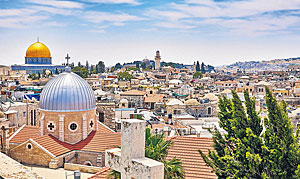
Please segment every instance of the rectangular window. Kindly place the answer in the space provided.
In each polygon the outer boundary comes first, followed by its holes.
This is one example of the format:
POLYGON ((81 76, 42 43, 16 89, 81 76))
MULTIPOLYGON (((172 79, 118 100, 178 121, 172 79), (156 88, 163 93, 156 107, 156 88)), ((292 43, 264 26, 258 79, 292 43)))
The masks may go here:
POLYGON ((23 118, 27 117, 26 116, 26 111, 24 111, 23 114, 23 118))

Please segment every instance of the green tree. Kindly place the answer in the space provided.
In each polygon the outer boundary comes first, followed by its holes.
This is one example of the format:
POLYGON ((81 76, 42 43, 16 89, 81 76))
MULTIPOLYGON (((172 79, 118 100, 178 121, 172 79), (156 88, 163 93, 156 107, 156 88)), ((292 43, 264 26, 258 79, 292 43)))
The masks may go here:
POLYGON ((73 72, 77 74, 83 78, 87 78, 89 74, 89 71, 84 67, 75 67, 72 69, 72 73, 73 72))
POLYGON ((204 63, 202 62, 200 71, 202 71, 200 72, 204 74, 206 72, 204 63))
POLYGON ((272 93, 270 89, 266 88, 266 103, 268 110, 268 118, 264 120, 265 126, 265 132, 263 136, 265 142, 265 146, 263 151, 265 155, 264 159, 266 160, 266 167, 270 178, 299 178, 300 159, 299 140, 298 130, 295 136, 294 132, 293 127, 288 115, 286 108, 287 106, 284 100, 279 105, 272 93))
POLYGON ((88 71, 89 71, 89 63, 86 59, 86 66, 85 66, 88 71))
POLYGON ((246 111, 236 92, 232 91, 233 98, 231 100, 223 96, 219 98, 219 107, 220 111, 218 114, 220 128, 221 127, 227 132, 223 135, 217 130, 213 130, 214 151, 209 151, 207 156, 200 150, 199 152, 204 160, 213 170, 219 178, 297 178, 300 167, 299 153, 300 154, 298 141, 299 141, 298 135, 293 135, 293 128, 287 115, 285 101, 278 105, 270 90, 266 87, 266 102, 268 110, 268 119, 264 119, 266 132, 262 133, 263 125, 259 116, 255 109, 255 99, 249 97, 248 91, 244 91, 246 111))
POLYGON ((118 80, 121 81, 129 81, 134 77, 132 75, 127 72, 119 72, 118 75, 118 80))
POLYGON ((28 78, 32 78, 30 79, 35 80, 39 79, 37 74, 33 73, 32 73, 28 75, 28 78))
POLYGON ((196 63, 196 70, 197 72, 200 71, 200 65, 198 60, 196 63))
MULTIPOLYGON (((169 147, 173 144, 170 140, 164 140, 164 133, 162 134, 152 134, 150 128, 146 128, 145 141, 145 156, 154 160, 164 163, 164 178, 167 179, 172 179, 174 178, 179 179, 183 179, 184 177, 184 173, 181 160, 174 157, 174 158, 170 160, 166 160, 167 155, 169 147)), ((109 178, 120 179, 120 173, 116 171, 112 170, 111 171, 109 175, 109 178)))
POLYGON ((146 69, 146 64, 147 63, 143 62, 141 64, 142 69, 146 69))
POLYGON ((135 67, 130 67, 125 70, 127 71, 132 71, 130 70, 136 71, 140 70, 139 69, 135 67))
POLYGON ((120 69, 123 67, 120 63, 118 63, 114 66, 114 70, 113 71, 120 69))
POLYGON ((202 74, 201 72, 197 71, 193 74, 193 79, 201 79, 203 75, 202 74))
POLYGON ((98 66, 99 70, 98 68, 99 73, 104 73, 105 71, 105 65, 103 61, 99 61, 98 64, 98 66))

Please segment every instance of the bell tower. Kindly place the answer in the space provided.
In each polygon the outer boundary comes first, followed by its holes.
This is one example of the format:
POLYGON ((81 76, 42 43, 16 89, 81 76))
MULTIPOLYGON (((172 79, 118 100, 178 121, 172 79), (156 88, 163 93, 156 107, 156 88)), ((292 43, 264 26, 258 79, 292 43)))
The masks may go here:
POLYGON ((161 63, 160 65, 161 58, 160 53, 157 49, 155 59, 155 70, 160 70, 160 67, 161 63))

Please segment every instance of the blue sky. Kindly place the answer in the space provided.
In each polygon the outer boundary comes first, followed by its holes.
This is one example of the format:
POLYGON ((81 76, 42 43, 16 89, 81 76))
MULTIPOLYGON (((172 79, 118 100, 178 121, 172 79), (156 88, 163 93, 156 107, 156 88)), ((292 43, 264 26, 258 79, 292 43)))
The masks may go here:
POLYGON ((163 61, 171 61, 191 64, 196 60, 203 61, 207 64, 217 65, 228 64, 238 61, 296 57, 300 56, 300 0, 222 0, 178 0, 174 1, 168 0, 86 0, 69 1, 48 0, 0 0, 0 64, 23 64, 26 50, 30 44, 35 42, 37 37, 50 48, 54 63, 59 64, 65 61, 64 56, 69 53, 72 61, 84 63, 87 59, 92 63, 102 60, 108 65, 142 59, 146 57, 153 60, 156 49, 160 49, 163 61))

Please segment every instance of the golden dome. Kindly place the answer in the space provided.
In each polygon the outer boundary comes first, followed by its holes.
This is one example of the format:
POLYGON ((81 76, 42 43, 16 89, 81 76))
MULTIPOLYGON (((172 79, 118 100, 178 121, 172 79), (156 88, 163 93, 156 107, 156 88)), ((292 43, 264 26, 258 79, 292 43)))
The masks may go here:
POLYGON ((27 50, 26 53, 26 57, 35 57, 50 58, 51 56, 50 51, 47 46, 40 42, 35 42, 37 43, 33 43, 27 50))

